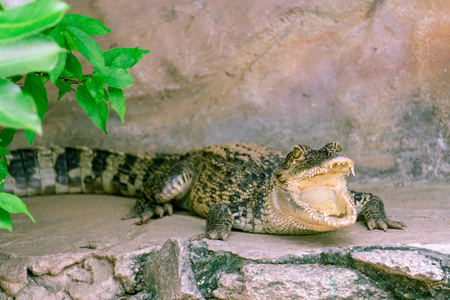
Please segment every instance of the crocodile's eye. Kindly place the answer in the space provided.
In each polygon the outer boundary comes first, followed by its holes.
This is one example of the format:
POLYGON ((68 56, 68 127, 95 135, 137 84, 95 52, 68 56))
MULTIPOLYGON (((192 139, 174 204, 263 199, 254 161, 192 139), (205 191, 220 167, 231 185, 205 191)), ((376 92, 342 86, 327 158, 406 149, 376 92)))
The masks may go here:
POLYGON ((342 152, 342 149, 339 143, 337 142, 336 141, 337 146, 336 144, 336 152, 342 152))
POLYGON ((299 148, 294 148, 293 151, 293 156, 296 160, 297 159, 301 156, 302 152, 299 148))
POLYGON ((293 151, 293 155, 294 159, 298 159, 304 157, 304 156, 306 152, 306 151, 302 146, 298 145, 296 146, 294 146, 293 151))

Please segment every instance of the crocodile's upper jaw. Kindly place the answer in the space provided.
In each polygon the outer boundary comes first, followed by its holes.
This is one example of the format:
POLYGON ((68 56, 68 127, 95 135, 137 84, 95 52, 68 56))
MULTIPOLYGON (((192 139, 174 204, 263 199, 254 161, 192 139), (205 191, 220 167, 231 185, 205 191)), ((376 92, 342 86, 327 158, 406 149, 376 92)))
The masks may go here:
POLYGON ((305 170, 289 178, 281 184, 275 184, 275 188, 274 201, 277 201, 276 206, 281 210, 281 214, 289 215, 291 222, 297 224, 293 227, 289 228, 289 234, 322 232, 330 231, 351 226, 356 222, 357 211, 352 198, 348 190, 346 177, 348 173, 353 173, 354 164, 352 160, 344 156, 336 156, 323 162, 319 166, 305 170))

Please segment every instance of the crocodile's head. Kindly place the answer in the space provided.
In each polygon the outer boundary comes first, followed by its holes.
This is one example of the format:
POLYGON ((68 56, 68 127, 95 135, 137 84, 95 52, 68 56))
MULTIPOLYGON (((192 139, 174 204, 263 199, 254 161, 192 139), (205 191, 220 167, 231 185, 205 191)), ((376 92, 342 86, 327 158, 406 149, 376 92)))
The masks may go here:
POLYGON ((289 219, 288 223, 292 224, 286 233, 306 233, 323 232, 348 227, 354 224, 356 220, 356 208, 348 190, 346 176, 352 173, 354 176, 354 162, 340 153, 341 148, 338 142, 327 143, 322 149, 315 150, 305 145, 296 145, 286 158, 285 162, 281 164, 275 172, 273 197, 274 203, 274 208, 281 219, 289 219))

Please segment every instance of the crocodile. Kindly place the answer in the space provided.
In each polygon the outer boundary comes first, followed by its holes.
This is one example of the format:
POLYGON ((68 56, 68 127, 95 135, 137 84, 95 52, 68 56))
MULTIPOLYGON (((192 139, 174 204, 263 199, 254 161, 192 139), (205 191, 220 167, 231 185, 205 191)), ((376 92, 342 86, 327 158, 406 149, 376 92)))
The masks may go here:
POLYGON ((354 173, 354 162, 343 154, 339 142, 330 142, 318 150, 302 144, 294 145, 291 151, 284 157, 281 152, 261 145, 241 143, 223 143, 189 151, 183 154, 132 154, 115 151, 95 150, 83 147, 69 148, 54 147, 25 149, 13 151, 7 157, 8 169, 11 175, 5 182, 4 191, 21 196, 68 193, 104 193, 138 198, 132 210, 124 219, 139 218, 138 224, 144 224, 155 218, 171 215, 175 209, 187 210, 206 219, 206 232, 198 235, 195 239, 205 238, 226 240, 233 229, 254 233, 297 235, 331 231, 351 226, 359 219, 364 219, 369 229, 403 229, 404 223, 387 219, 382 199, 373 194, 348 190, 347 176, 354 173))

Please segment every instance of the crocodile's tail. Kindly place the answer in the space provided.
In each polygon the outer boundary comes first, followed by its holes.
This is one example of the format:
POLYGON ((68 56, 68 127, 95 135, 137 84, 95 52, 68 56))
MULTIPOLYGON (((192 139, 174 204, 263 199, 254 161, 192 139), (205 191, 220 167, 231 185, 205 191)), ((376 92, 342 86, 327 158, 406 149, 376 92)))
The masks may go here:
POLYGON ((7 157, 8 170, 11 176, 7 176, 3 192, 12 193, 18 196, 30 196, 48 194, 79 193, 104 193, 134 197, 138 195, 143 184, 151 173, 157 170, 171 165, 180 159, 180 155, 146 154, 142 155, 102 150, 94 150, 83 147, 69 148, 54 147, 46 148, 39 147, 12 151, 7 157))

